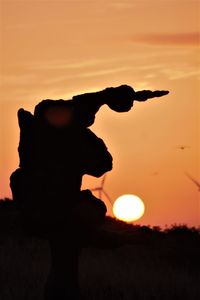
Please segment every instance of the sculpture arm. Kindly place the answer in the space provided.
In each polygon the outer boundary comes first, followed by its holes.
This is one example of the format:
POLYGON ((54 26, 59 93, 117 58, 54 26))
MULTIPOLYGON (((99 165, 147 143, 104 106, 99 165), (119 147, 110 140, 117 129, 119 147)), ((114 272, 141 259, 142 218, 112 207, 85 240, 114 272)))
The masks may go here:
POLYGON ((133 97, 135 93, 131 86, 123 85, 115 88, 107 88, 101 91, 96 92, 92 93, 87 93, 75 96, 72 99, 74 103, 75 107, 75 111, 77 119, 79 120, 81 124, 87 127, 92 125, 95 119, 95 115, 98 111, 102 105, 106 104, 113 110, 120 112, 125 112, 130 110, 133 105, 133 97))

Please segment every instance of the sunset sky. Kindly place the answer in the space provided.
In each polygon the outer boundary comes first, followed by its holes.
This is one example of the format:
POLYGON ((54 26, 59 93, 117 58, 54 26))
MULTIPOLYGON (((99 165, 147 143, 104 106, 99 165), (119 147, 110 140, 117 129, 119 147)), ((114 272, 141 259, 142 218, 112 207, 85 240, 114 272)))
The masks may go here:
MULTIPOLYGON (((145 215, 137 222, 144 224, 159 225, 178 223, 186 223, 190 225, 200 225, 200 194, 197 187, 185 176, 186 171, 200 181, 200 106, 199 102, 200 88, 199 48, 200 20, 200 2, 196 0, 74 0, 23 0, 1 0, 0 60, 1 75, 0 120, 1 127, 0 136, 0 198, 12 196, 9 186, 9 176, 18 166, 18 157, 17 148, 19 140, 19 130, 17 120, 17 110, 22 107, 33 112, 34 106, 43 99, 69 99, 74 95, 85 92, 101 90, 106 87, 130 84, 135 90, 146 89, 170 89, 170 94, 162 98, 153 99, 143 103, 136 102, 130 112, 121 114, 112 111, 106 106, 101 109, 96 118, 96 122, 91 128, 99 137, 103 138, 113 157, 113 169, 106 178, 105 188, 113 200, 125 193, 136 194, 142 198, 146 207, 145 215), (186 146, 184 150, 178 147, 186 146)), ((83 187, 95 187, 100 184, 100 179, 85 176, 83 187)), ((105 199, 110 214, 112 208, 105 199)))

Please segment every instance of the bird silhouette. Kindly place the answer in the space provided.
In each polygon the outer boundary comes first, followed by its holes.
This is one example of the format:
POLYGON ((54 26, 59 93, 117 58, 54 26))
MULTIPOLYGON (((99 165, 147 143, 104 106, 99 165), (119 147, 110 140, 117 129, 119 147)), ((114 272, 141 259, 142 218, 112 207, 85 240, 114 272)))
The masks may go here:
POLYGON ((176 147, 178 148, 176 149, 183 150, 191 148, 189 146, 181 145, 176 147))
POLYGON ((105 174, 102 178, 100 186, 95 187, 97 188, 92 188, 91 191, 98 192, 99 192, 99 198, 102 199, 102 194, 104 194, 104 196, 108 199, 112 206, 112 203, 113 205, 111 198, 105 190, 104 187, 105 182, 106 178, 106 176, 105 174))
POLYGON ((195 179, 194 177, 187 173, 185 173, 188 178, 198 187, 198 191, 200 192, 200 182, 195 179))

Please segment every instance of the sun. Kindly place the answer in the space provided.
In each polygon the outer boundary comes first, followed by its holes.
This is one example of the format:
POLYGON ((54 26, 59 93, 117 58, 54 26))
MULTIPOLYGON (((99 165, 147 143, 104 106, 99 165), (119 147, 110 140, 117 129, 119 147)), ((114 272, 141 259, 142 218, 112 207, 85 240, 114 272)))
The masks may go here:
POLYGON ((128 222, 134 221, 139 219, 143 216, 145 208, 143 201, 137 196, 136 195, 128 194, 124 194, 116 199, 113 206, 113 212, 116 218, 128 222))

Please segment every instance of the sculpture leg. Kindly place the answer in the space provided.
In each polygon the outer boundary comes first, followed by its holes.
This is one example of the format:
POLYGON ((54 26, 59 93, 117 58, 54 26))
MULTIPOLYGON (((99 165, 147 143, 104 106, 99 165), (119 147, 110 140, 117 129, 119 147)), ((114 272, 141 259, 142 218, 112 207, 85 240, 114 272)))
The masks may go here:
POLYGON ((49 240, 51 252, 51 266, 49 275, 46 283, 45 290, 45 300, 79 300, 80 298, 79 294, 78 273, 78 262, 80 253, 80 249, 77 245, 73 245, 71 240, 66 241, 67 235, 62 236, 58 236, 54 237, 49 240))

